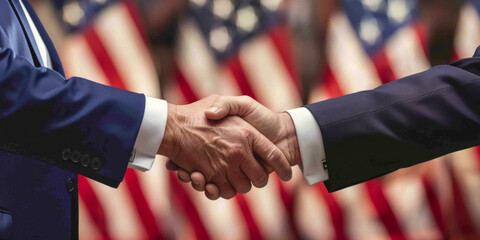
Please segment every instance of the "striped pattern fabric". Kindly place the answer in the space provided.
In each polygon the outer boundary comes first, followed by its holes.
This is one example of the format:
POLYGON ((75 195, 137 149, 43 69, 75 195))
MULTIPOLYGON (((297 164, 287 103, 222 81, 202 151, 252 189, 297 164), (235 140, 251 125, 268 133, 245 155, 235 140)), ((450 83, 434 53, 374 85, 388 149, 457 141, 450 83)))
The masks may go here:
MULTIPOLYGON (((322 184, 307 186, 298 168, 294 168, 294 179, 284 184, 273 174, 268 186, 230 200, 210 201, 164 169, 165 158, 158 157, 152 169, 144 173, 129 169, 123 182, 117 190, 79 176, 80 239, 325 239, 479 239, 480 219, 480 151, 475 148, 459 152, 330 194, 326 190, 322 184)), ((195 101, 210 94, 237 95, 244 94, 249 95, 271 108, 278 111, 301 106, 300 86, 292 56, 288 32, 282 10, 285 6, 281 0, 230 1, 226 0, 190 0, 186 12, 180 21, 175 52, 174 76, 162 86, 164 98, 173 103, 183 104, 195 101)), ((416 16, 418 6, 415 0, 341 0, 341 10, 331 16, 327 45, 327 69, 311 92, 309 101, 313 102, 371 88, 428 68, 423 27, 416 16)), ((59 51, 68 76, 82 76, 104 84, 160 97, 160 87, 134 4, 120 1, 98 0, 94 1, 51 1, 36 8, 41 16, 61 16, 62 20, 46 17, 42 18, 59 51)), ((480 41, 480 22, 476 0, 466 4, 462 12, 457 35, 456 58, 469 57, 480 41)))

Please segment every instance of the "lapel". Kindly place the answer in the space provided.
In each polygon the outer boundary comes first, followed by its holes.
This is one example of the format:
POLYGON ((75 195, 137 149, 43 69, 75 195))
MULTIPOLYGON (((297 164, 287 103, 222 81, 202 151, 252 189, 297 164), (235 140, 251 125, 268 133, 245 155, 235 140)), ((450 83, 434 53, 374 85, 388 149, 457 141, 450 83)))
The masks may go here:
POLYGON ((19 18, 21 24, 29 45, 32 52, 33 58, 36 66, 38 67, 43 65, 40 56, 33 34, 30 29, 27 19, 20 4, 19 0, 9 0, 19 18))
POLYGON ((37 44, 34 37, 29 25, 25 14, 19 1, 22 1, 33 22, 46 46, 52 62, 53 71, 54 70, 65 76, 64 70, 59 57, 52 42, 51 41, 41 23, 30 4, 27 0, 9 0, 20 19, 21 24, 26 36, 26 37, 34 56, 35 65, 39 66, 43 66, 37 44))

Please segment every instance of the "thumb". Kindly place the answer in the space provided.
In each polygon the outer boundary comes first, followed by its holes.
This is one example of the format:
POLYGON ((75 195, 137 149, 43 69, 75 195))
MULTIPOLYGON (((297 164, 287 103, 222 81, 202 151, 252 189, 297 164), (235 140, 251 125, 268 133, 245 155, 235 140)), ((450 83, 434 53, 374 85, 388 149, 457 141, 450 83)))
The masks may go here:
POLYGON ((212 105, 212 106, 205 111, 205 115, 207 119, 214 120, 218 120, 222 119, 228 115, 231 114, 228 102, 222 100, 218 100, 222 97, 219 97, 212 105))
POLYGON ((253 99, 247 96, 219 96, 215 101, 210 108, 205 111, 205 116, 209 119, 214 120, 218 120, 222 119, 228 115, 238 115, 241 117, 245 117, 250 111, 255 102, 253 99))

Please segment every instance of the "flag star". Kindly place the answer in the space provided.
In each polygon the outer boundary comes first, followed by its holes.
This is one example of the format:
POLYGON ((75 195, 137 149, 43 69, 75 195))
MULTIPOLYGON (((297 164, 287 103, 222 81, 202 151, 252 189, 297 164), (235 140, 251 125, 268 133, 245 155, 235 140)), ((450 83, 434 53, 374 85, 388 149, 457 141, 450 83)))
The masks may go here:
POLYGON ((267 8, 271 11, 276 11, 279 7, 280 3, 281 5, 282 0, 261 0, 261 4, 267 8))
POLYGON ((390 0, 388 4, 387 14, 390 19, 397 23, 400 23, 406 20, 409 15, 410 10, 408 5, 406 1, 404 0, 390 0))
POLYGON ((78 1, 73 1, 63 6, 63 20, 67 23, 73 26, 74 26, 78 25, 85 15, 85 13, 78 1))
POLYGON ((206 4, 207 0, 190 0, 190 2, 199 7, 202 7, 206 4))
POLYGON ((214 0, 213 3, 212 10, 214 14, 215 15, 220 18, 224 19, 228 19, 232 13, 234 9, 234 7, 231 1, 232 0, 214 0))
POLYGON ((383 1, 384 0, 362 0, 362 3, 364 7, 371 11, 373 11, 375 12, 379 10, 382 5, 383 1))
POLYGON ((255 11, 255 9, 251 6, 247 6, 249 7, 244 7, 240 9, 237 13, 236 24, 238 28, 246 32, 250 32, 254 30, 257 25, 258 21, 258 17, 255 11))
POLYGON ((231 42, 231 37, 229 33, 227 28, 225 26, 221 26, 214 29, 210 32, 210 45, 216 50, 220 52, 225 51, 228 46, 231 42))
POLYGON ((378 23, 376 19, 372 17, 364 19, 363 19, 360 24, 360 36, 363 41, 368 44, 371 45, 375 44, 378 40, 380 36, 380 31, 378 23))

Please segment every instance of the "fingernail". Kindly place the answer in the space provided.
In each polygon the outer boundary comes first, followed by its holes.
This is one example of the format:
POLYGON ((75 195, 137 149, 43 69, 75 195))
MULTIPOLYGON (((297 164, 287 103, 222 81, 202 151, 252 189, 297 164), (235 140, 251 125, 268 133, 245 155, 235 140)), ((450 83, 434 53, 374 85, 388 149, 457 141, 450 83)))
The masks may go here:
POLYGON ((218 113, 220 110, 220 108, 216 107, 210 107, 207 111, 214 113, 218 113))

